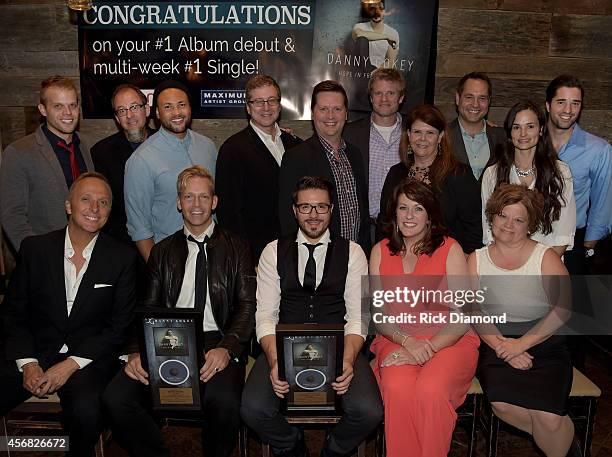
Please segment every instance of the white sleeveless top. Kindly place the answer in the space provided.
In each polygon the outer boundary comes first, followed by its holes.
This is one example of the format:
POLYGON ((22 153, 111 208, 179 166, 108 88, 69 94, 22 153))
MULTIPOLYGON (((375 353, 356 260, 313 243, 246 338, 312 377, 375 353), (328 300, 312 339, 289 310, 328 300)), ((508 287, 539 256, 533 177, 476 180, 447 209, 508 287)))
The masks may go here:
POLYGON ((523 265, 516 269, 506 269, 496 266, 491 259, 488 246, 476 250, 477 271, 479 278, 479 286, 481 290, 485 290, 485 302, 480 306, 488 315, 499 315, 506 313, 507 322, 525 322, 540 319, 550 311, 549 301, 542 284, 542 272, 541 267, 544 253, 550 248, 542 243, 537 243, 530 257, 523 265))

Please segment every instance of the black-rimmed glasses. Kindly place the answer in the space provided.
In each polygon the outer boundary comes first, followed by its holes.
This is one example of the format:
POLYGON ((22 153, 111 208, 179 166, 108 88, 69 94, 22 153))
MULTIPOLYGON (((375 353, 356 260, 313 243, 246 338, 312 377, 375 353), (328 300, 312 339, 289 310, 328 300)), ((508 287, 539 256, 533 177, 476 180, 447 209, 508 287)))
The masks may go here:
POLYGON ((299 213, 304 214, 309 214, 312 212, 313 208, 317 214, 327 214, 332 206, 331 204, 319 203, 314 205, 305 203, 303 204, 296 204, 294 205, 297 209, 299 213))
POLYGON ((266 103, 271 107, 277 107, 280 103, 280 98, 274 97, 270 97, 272 98, 265 99, 261 99, 249 100, 248 103, 253 105, 257 107, 263 107, 266 103))
POLYGON ((115 110, 115 114, 119 117, 125 117, 127 114, 128 110, 133 114, 135 114, 144 108, 145 104, 133 104, 126 108, 119 108, 115 110))

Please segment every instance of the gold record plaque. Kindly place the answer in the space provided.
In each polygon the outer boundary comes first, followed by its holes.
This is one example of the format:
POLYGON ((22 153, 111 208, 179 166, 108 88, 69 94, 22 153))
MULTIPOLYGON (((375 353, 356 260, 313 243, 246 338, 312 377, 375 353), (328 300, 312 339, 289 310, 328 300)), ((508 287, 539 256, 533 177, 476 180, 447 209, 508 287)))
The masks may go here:
POLYGON ((188 309, 165 309, 161 311, 139 311, 138 316, 140 324, 140 348, 142 364, 149 374, 153 409, 159 411, 178 412, 201 411, 202 385, 199 379, 199 370, 203 363, 203 335, 201 313, 188 309))
POLYGON ((340 401, 330 384, 342 373, 342 363, 344 336, 344 330, 343 325, 316 324, 303 324, 297 325, 279 324, 276 329, 276 335, 279 375, 280 379, 284 379, 290 384, 290 390, 282 404, 286 412, 310 414, 331 414, 340 413, 340 401))

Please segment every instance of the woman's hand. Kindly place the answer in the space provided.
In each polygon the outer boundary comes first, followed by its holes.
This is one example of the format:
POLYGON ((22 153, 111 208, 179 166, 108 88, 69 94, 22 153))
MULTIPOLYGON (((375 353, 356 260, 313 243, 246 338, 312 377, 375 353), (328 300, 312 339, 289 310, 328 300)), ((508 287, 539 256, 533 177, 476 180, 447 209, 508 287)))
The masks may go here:
POLYGON ((524 353, 528 348, 523 346, 522 340, 514 338, 510 338, 499 335, 496 336, 498 343, 495 348, 496 354, 497 356, 507 362, 516 357, 524 353))
POLYGON ((511 366, 516 369, 523 370, 527 370, 532 368, 533 364, 532 362, 533 358, 529 353, 523 352, 509 361, 507 363, 511 366))
POLYGON ((382 362, 380 366, 383 367, 393 366, 408 365, 418 365, 418 362, 414 358, 407 350, 401 347, 388 354, 382 362))
POLYGON ((432 344, 428 339, 419 339, 411 337, 407 337, 403 342, 402 346, 415 360, 419 365, 422 365, 429 361, 434 355, 436 350, 432 344))

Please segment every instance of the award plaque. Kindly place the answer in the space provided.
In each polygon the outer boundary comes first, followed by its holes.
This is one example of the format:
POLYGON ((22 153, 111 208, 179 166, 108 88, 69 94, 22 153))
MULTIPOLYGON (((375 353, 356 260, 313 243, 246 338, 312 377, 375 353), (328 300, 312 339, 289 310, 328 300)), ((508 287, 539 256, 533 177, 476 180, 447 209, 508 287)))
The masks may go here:
POLYGON ((323 415, 340 414, 340 399, 330 384, 342 373, 342 363, 344 343, 344 328, 342 324, 337 325, 321 324, 307 324, 295 325, 279 324, 276 328, 276 337, 279 377, 289 383, 290 389, 283 403, 285 412, 293 414, 323 415))
POLYGON ((202 314, 192 309, 141 310, 137 313, 140 332, 140 349, 142 365, 149 374, 153 409, 162 412, 188 412, 201 410, 202 386, 199 379, 199 371, 203 364, 203 337, 202 314))

